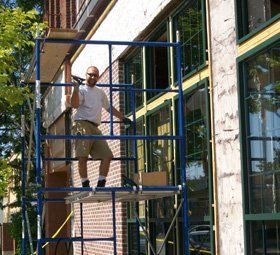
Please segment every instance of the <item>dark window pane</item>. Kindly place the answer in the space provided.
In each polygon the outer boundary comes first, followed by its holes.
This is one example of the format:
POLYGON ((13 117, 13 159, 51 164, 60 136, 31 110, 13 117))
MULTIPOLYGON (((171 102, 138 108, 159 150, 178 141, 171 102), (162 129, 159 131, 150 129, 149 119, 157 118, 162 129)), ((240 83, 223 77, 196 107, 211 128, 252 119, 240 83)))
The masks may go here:
POLYGON ((280 232, 279 228, 280 226, 280 222, 278 221, 256 221, 252 222, 249 222, 247 226, 248 226, 248 232, 249 236, 248 243, 248 250, 250 255, 267 255, 274 254, 272 255, 280 254, 280 245, 279 241, 280 235, 279 237, 280 232))
POLYGON ((152 225, 155 225, 153 226, 155 230, 155 242, 156 252, 160 252, 159 251, 162 245, 164 246, 159 254, 160 255, 175 255, 176 253, 176 245, 174 235, 174 227, 171 231, 168 237, 166 242, 163 244, 163 242, 170 223, 160 222, 158 222, 152 225))
MULTIPOLYGON (((164 89, 168 87, 169 86, 169 82, 168 61, 168 47, 147 47, 147 53, 146 57, 147 61, 147 88, 154 89, 164 89)), ((154 38, 152 38, 153 41, 162 42, 167 42, 167 33, 165 29, 160 35, 154 38)), ((147 92, 147 98, 150 99, 159 94, 161 93, 159 92, 147 92)))
MULTIPOLYGON (((129 254, 134 255, 138 255, 137 238, 137 227, 136 223, 128 223, 128 231, 129 237, 128 242, 129 250, 129 254)), ((141 227, 139 228, 140 234, 140 255, 146 255, 147 253, 147 242, 145 238, 144 233, 141 227)))

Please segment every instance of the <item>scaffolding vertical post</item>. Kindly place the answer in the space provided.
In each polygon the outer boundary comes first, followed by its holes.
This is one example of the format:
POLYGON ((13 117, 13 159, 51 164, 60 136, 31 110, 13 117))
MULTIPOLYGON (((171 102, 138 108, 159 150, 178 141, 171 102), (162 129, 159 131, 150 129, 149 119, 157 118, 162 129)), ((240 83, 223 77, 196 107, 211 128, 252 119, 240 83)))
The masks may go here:
POLYGON ((185 129, 184 127, 185 123, 184 108, 184 104, 182 84, 182 80, 181 57, 181 51, 180 34, 178 30, 176 33, 176 40, 178 44, 176 47, 176 58, 177 76, 179 95, 178 105, 179 133, 180 139, 179 144, 181 171, 182 194, 182 199, 184 199, 182 216, 183 220, 183 240, 184 254, 189 255, 189 242, 188 223, 189 225, 188 218, 188 204, 187 197, 186 174, 186 142, 185 129))
POLYGON ((112 45, 110 44, 108 44, 109 50, 109 79, 110 89, 109 87, 110 106, 109 111, 110 109, 110 134, 111 136, 114 135, 113 132, 113 97, 112 92, 113 94, 113 90, 112 83, 113 85, 113 80, 112 75, 113 77, 112 70, 112 45))
POLYGON ((24 255, 26 254, 27 241, 26 236, 26 219, 25 215, 26 209, 26 181, 25 154, 25 121, 24 110, 24 106, 22 105, 20 109, 21 121, 21 181, 21 188, 22 196, 21 200, 22 212, 22 231, 21 250, 21 254, 24 255))
MULTIPOLYGON (((136 97, 134 87, 135 89, 135 83, 136 81, 135 74, 132 74, 131 77, 131 84, 133 85, 130 90, 131 106, 133 125, 133 135, 136 135, 137 133, 136 120, 136 97)), ((137 144, 137 140, 133 140, 133 146, 134 166, 134 173, 137 174, 138 172, 138 157, 137 144)), ((137 254, 140 255, 141 250, 140 249, 140 225, 138 221, 136 219, 136 234, 137 250, 137 254)), ((136 203, 135 206, 136 213, 139 214, 139 202, 133 202, 136 203)))
POLYGON ((117 242, 116 225, 116 210, 115 191, 112 191, 112 212, 113 228, 113 241, 114 255, 117 255, 117 242))
POLYGON ((36 87, 35 91, 36 95, 35 94, 36 106, 36 123, 35 136, 36 166, 36 172, 37 194, 37 253, 38 255, 42 255, 42 248, 41 244, 42 234, 42 196, 41 187, 42 183, 41 174, 41 146, 40 148, 41 142, 40 143, 41 137, 40 131, 41 119, 41 104, 40 71, 40 40, 36 39, 35 45, 36 65, 35 64, 36 70, 36 87))
POLYGON ((80 203, 80 217, 81 233, 81 255, 85 254, 84 253, 84 240, 83 242, 84 237, 83 222, 83 205, 84 204, 80 203))

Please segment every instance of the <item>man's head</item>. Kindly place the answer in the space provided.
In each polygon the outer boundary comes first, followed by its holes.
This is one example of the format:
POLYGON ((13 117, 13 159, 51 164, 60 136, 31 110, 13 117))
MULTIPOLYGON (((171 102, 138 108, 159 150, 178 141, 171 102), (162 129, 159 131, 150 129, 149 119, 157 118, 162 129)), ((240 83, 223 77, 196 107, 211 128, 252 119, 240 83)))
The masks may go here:
POLYGON ((88 67, 86 74, 86 84, 90 86, 90 87, 94 87, 96 84, 99 78, 99 72, 98 68, 94 66, 89 66, 91 67, 88 67))

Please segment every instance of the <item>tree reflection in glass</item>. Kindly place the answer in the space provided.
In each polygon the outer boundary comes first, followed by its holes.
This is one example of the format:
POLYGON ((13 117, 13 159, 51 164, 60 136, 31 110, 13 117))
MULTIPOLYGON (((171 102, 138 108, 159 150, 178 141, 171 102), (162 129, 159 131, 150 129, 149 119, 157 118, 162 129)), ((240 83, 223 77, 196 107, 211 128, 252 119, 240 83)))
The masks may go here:
POLYGON ((205 87, 198 89, 186 97, 185 105, 186 109, 186 129, 187 153, 186 157, 187 165, 187 179, 189 191, 189 209, 192 215, 201 216, 209 215, 209 208, 208 163, 208 155, 207 144, 208 140, 207 136, 206 107, 206 90, 205 87))
POLYGON ((279 98, 280 92, 280 45, 279 43, 265 52, 251 58, 245 64, 245 71, 247 75, 247 82, 248 86, 245 92, 245 101, 248 114, 247 133, 247 150, 249 182, 248 189, 250 204, 249 209, 250 213, 268 213, 279 212, 280 203, 279 191, 280 185, 279 181, 280 167, 280 102, 279 98))

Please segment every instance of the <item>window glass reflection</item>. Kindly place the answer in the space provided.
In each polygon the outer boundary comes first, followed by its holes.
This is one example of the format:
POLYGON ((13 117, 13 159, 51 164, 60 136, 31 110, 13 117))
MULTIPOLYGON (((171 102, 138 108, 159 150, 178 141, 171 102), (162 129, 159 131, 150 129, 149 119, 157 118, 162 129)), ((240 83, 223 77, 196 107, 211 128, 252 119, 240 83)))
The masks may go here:
MULTIPOLYGON (((157 171, 161 171, 166 172, 168 185, 173 185, 173 157, 172 140, 154 140, 148 141, 149 163, 149 172, 157 171)), ((167 105, 149 116, 149 135, 165 135, 169 136, 172 135, 171 128, 171 116, 170 105, 167 105)), ((164 198, 162 199, 158 199, 151 202, 151 217, 160 218, 168 218, 172 217, 173 213, 173 198, 164 198)))
POLYGON ((203 16, 204 14, 202 6, 202 0, 192 1, 192 3, 188 5, 176 16, 174 21, 175 25, 175 31, 180 31, 182 46, 182 54, 183 76, 198 68, 202 64, 204 63, 205 56, 205 52, 203 48, 203 32, 204 34, 203 16))
POLYGON ((248 28, 249 32, 257 28, 265 22, 272 18, 278 14, 280 13, 280 2, 277 0, 265 0, 267 1, 259 0, 247 0, 248 12, 248 28))
POLYGON ((247 75, 247 94, 245 97, 245 101, 248 114, 247 132, 248 134, 247 138, 248 144, 247 156, 249 165, 249 181, 248 190, 250 205, 249 209, 251 213, 270 213, 279 212, 279 186, 278 177, 280 170, 280 79, 280 45, 279 43, 270 49, 252 58, 245 63, 245 71, 247 75))
MULTIPOLYGON (((142 52, 139 48, 133 57, 126 61, 125 64, 125 81, 128 85, 132 83, 132 75, 134 75, 135 81, 135 85, 134 83, 135 88, 140 88, 140 90, 143 86, 143 82, 142 61, 142 52)), ((128 91, 126 92, 125 93, 125 112, 129 114, 132 110, 131 103, 132 105, 132 94, 128 91)), ((143 104, 143 92, 135 92, 135 109, 139 107, 143 104)))
POLYGON ((201 216, 209 215, 209 197, 208 174, 208 152, 207 147, 208 139, 207 134, 206 111, 206 88, 200 88, 188 95, 185 100, 186 124, 185 128, 186 130, 186 139, 187 143, 186 148, 187 154, 186 158, 187 164, 187 175, 189 199, 189 209, 192 215, 201 216))

